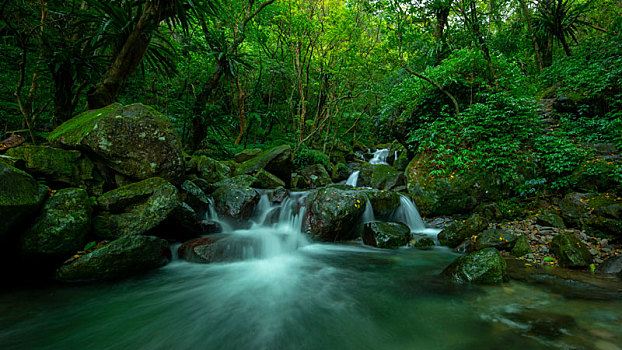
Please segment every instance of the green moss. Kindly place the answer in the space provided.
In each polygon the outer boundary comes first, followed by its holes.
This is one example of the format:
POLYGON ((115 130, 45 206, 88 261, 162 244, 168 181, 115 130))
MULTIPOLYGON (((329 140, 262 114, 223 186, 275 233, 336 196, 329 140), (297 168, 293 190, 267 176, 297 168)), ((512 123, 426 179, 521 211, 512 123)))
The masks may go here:
POLYGON ((97 122, 103 118, 116 113, 116 111, 123 107, 119 102, 100 109, 90 110, 78 115, 62 124, 49 134, 48 139, 52 144, 61 144, 74 147, 78 146, 85 136, 98 127, 97 122))

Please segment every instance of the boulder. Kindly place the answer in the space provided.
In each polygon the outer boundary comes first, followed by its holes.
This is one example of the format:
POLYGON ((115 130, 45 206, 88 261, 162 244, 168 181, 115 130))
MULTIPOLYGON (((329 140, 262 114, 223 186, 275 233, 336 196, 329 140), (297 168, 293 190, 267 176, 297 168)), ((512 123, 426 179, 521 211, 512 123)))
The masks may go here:
POLYGON ((420 237, 413 243, 413 247, 415 248, 424 249, 432 247, 436 245, 434 239, 433 239, 429 237, 420 237))
POLYGON ((258 185, 258 180, 254 176, 248 175, 241 175, 230 178, 228 178, 222 181, 213 184, 213 187, 217 189, 218 188, 224 186, 232 186, 249 187, 258 185))
POLYGON ((274 175, 263 169, 261 169, 254 175, 257 180, 257 187, 265 189, 272 189, 285 186, 285 182, 280 179, 274 175))
POLYGON ((252 215, 255 205, 259 202, 260 196, 259 192, 253 188, 246 186, 242 186, 238 184, 232 183, 220 186, 213 194, 216 210, 221 217, 227 219, 235 221, 241 224, 246 223, 252 215))
POLYGON ((463 222, 457 222, 445 228, 439 233, 438 237, 440 244, 453 248, 457 247, 460 243, 474 235, 478 234, 488 227, 488 221, 483 217, 475 213, 463 222))
POLYGON ((522 235, 520 235, 516 240, 513 247, 510 252, 512 256, 519 257, 521 257, 532 252, 529 242, 529 241, 526 236, 522 235))
POLYGON ((293 168, 291 147, 288 145, 282 145, 263 152, 255 157, 244 162, 239 165, 236 171, 236 175, 251 175, 255 173, 260 169, 264 169, 269 172, 275 175, 280 179, 285 182, 286 186, 290 186, 291 180, 292 166, 293 168))
POLYGON ((343 163, 337 163, 333 168, 332 175, 331 173, 331 178, 333 182, 339 182, 347 180, 350 174, 350 171, 348 167, 343 163))
POLYGON ((565 225, 563 220, 562 217, 554 213, 542 213, 544 214, 539 214, 536 218, 536 224, 540 225, 540 226, 560 228, 565 228, 565 225))
POLYGON ((242 163, 255 157, 261 154, 262 150, 259 148, 254 148, 252 149, 245 149, 234 155, 235 162, 242 163))
POLYGON ((17 225, 32 215, 35 214, 47 196, 47 192, 44 186, 40 185, 32 176, 22 171, 4 163, 0 163, 0 219, 0 238, 4 237, 10 231, 17 225))
POLYGON ((478 250, 491 247, 496 248, 500 250, 510 250, 513 248, 518 236, 512 232, 507 230, 501 229, 486 229, 478 235, 475 244, 475 249, 478 250))
POLYGON ((201 156, 197 161, 197 172, 201 177, 209 182, 214 183, 224 180, 228 178, 232 175, 231 168, 227 165, 214 159, 205 156, 201 156))
POLYGON ((187 204, 199 215, 204 214, 207 209, 209 205, 210 200, 203 190, 193 182, 189 180, 185 180, 181 186, 182 196, 187 204))
POLYGON ((573 235, 565 233, 561 233, 552 238, 549 246, 556 256, 561 267, 578 268, 584 268, 589 266, 592 262, 592 257, 587 247, 573 235))
POLYGON ((598 271, 601 273, 610 274, 622 274, 622 256, 618 255, 616 256, 612 256, 608 258, 598 267, 598 271))
POLYGON ((563 197, 559 202, 560 214, 565 224, 570 227, 574 227, 582 229, 586 225, 586 220, 589 215, 589 209, 586 200, 588 196, 587 194, 579 193, 570 193, 563 197))
POLYGON ((152 108, 141 104, 134 104, 126 106, 116 103, 100 109, 87 111, 73 118, 62 124, 51 133, 48 139, 53 145, 69 149, 81 149, 117 172, 134 179, 145 179, 153 177, 161 177, 173 182, 181 179, 185 169, 182 146, 179 137, 166 117, 152 108))
POLYGON ((494 203, 481 204, 476 207, 474 211, 482 216, 488 220, 492 222, 498 222, 503 218, 503 214, 499 205, 493 202, 494 203))
POLYGON ((166 220, 159 225, 157 230, 158 236, 171 240, 184 241, 210 232, 206 232, 206 228, 201 217, 191 206, 184 202, 170 213, 166 220))
POLYGON ((331 177, 330 176, 322 164, 314 164, 303 169, 299 171, 299 175, 302 176, 302 183, 299 181, 297 185, 299 189, 300 188, 317 188, 326 186, 332 183, 331 177))
POLYGON ((359 178, 363 180, 364 185, 374 188, 384 190, 390 190, 405 184, 405 180, 403 172, 398 171, 389 165, 381 164, 371 164, 365 163, 361 168, 359 178))
POLYGON ((93 218, 93 233, 98 237, 104 239, 115 239, 125 235, 141 235, 154 228, 168 217, 181 203, 179 192, 177 188, 162 178, 151 178, 107 192, 97 199, 99 207, 104 211, 93 218))
POLYGON ((68 188, 59 190, 52 196, 47 199, 39 215, 34 220, 34 224, 20 237, 21 251, 29 255, 34 255, 44 257, 66 257, 84 247, 86 236, 90 230, 91 208, 87 192, 78 188, 68 188))
POLYGON ((66 263, 56 271, 56 280, 68 282, 92 281, 117 279, 141 273, 151 269, 166 265, 171 258, 171 253, 168 242, 163 239, 151 236, 144 236, 128 235, 120 238, 101 248, 66 263))
POLYGON ((622 201, 616 199, 608 198, 601 198, 607 195, 601 194, 597 200, 590 201, 590 203, 594 208, 587 220, 587 225, 590 227, 608 235, 612 236, 613 240, 620 242, 622 241, 622 201))
POLYGON ((289 197, 289 191, 288 191, 283 187, 279 187, 269 192, 268 195, 270 202, 275 203, 282 203, 285 199, 289 197))
POLYGON ((487 248, 469 254, 465 256, 461 256, 452 263, 442 272, 442 276, 450 279, 456 282, 466 283, 493 284, 501 283, 509 280, 507 273, 507 268, 506 263, 499 251, 494 248, 487 248))
POLYGON ((400 207, 401 203, 400 195, 397 192, 391 191, 372 189, 360 189, 358 191, 363 193, 369 201, 372 207, 375 218, 379 220, 389 220, 394 212, 400 207))
POLYGON ((347 190, 343 188, 335 186, 330 186, 318 190, 313 194, 310 195, 310 203, 308 208, 307 219, 310 235, 317 239, 330 242, 353 239, 358 236, 358 229, 361 218, 365 210, 366 198, 362 192, 354 190, 347 190))
POLYGON ((406 245, 410 240, 410 231, 409 227, 402 223, 394 222, 372 222, 364 225, 361 234, 364 244, 380 248, 397 248, 406 245))

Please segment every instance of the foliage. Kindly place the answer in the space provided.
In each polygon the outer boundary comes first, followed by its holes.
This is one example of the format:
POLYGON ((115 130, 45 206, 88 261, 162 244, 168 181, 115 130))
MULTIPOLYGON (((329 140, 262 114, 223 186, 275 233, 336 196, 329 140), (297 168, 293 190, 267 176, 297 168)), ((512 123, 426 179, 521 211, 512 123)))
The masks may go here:
POLYGON ((294 169, 299 170, 311 165, 318 164, 322 164, 329 172, 331 168, 331 164, 329 156, 319 151, 314 150, 306 148, 298 151, 295 155, 293 161, 294 169))

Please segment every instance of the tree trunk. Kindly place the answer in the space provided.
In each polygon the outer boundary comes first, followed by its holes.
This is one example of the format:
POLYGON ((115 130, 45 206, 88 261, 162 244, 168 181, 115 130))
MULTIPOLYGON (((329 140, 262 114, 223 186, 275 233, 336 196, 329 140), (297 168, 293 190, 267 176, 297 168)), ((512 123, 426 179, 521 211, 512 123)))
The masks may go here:
POLYGON ((74 109, 73 92, 74 80, 72 76, 72 70, 69 62, 65 62, 59 67, 58 71, 54 72, 53 74, 55 86, 54 103, 54 125, 59 125, 72 117, 74 109))
POLYGON ((235 79, 238 92, 238 106, 239 126, 240 130, 238 135, 235 140, 234 145, 239 145, 246 130, 246 116, 244 108, 244 93, 239 82, 238 74, 235 79))
POLYGON ((529 9, 525 0, 520 0, 520 4, 522 9, 524 21, 525 21, 534 49, 537 64, 540 72, 542 72, 544 65, 541 52, 540 51, 540 46, 537 41, 535 36, 535 32, 533 26, 531 22, 531 13, 529 9))
POLYGON ((567 42, 566 38, 563 34, 563 33, 558 36, 558 38, 567 56, 573 56, 573 55, 567 42))

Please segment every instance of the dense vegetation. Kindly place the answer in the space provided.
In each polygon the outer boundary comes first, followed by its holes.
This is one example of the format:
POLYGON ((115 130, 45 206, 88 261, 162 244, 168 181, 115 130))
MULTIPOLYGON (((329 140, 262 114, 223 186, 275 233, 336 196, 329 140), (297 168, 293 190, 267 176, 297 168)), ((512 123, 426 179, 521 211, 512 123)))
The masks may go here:
POLYGON ((410 157, 426 153, 430 175, 449 178, 475 168, 496 174, 516 196, 569 189, 576 168, 622 182, 620 161, 602 161, 588 145, 603 143, 622 148, 622 12, 619 1, 559 0, 418 0, 408 1, 386 0, 263 0, 206 1, 174 0, 97 0, 65 1, 3 0, 0 5, 0 140, 18 132, 37 143, 54 127, 89 108, 98 108, 116 101, 126 104, 139 102, 153 106, 173 122, 187 150, 226 160, 243 148, 264 147, 286 143, 292 145, 297 168, 316 163, 331 167, 331 156, 398 140, 410 157), (547 101, 557 104, 551 112, 547 101))

